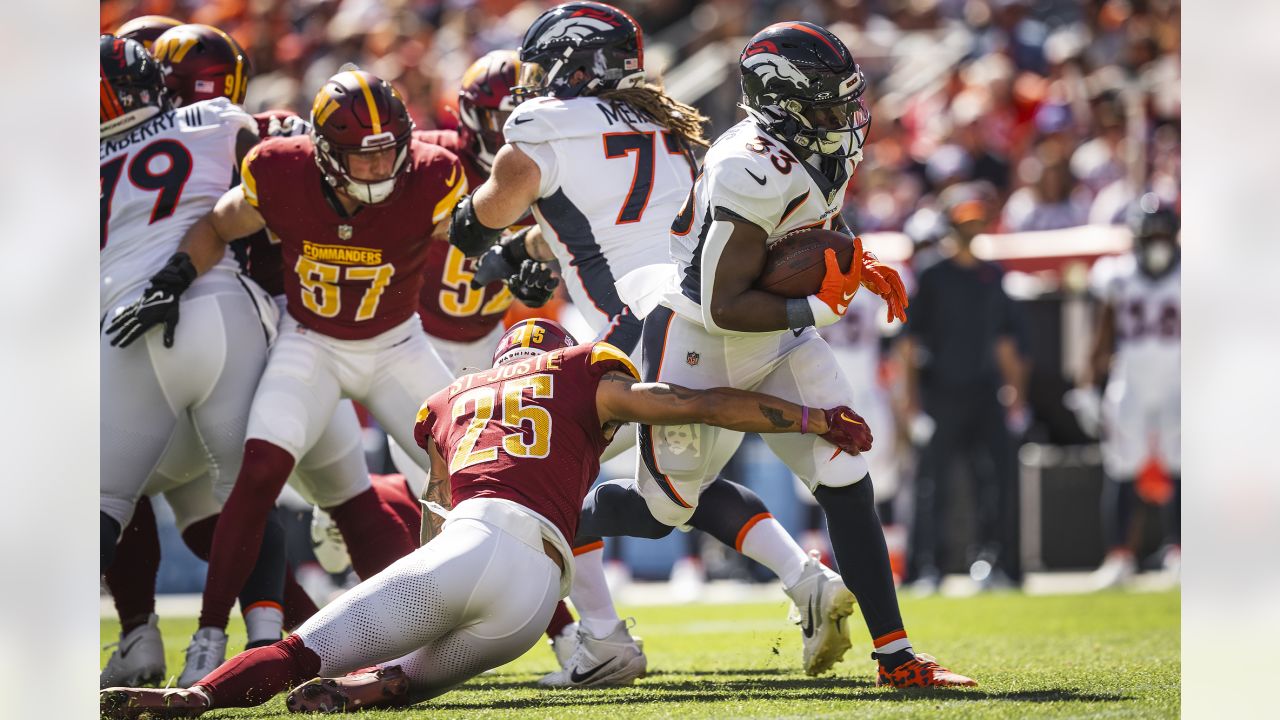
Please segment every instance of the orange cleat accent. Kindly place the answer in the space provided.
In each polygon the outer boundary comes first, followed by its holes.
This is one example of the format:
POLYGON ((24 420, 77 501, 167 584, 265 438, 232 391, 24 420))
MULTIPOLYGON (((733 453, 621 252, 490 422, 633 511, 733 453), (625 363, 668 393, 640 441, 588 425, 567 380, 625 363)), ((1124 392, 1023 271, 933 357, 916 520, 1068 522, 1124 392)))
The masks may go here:
POLYGON ((199 716, 209 709, 209 701, 204 694, 189 689, 173 688, 168 689, 115 687, 100 690, 100 716, 110 720, 134 720, 141 717, 156 718, 186 718, 199 716))
POLYGON ((877 680, 877 686, 891 686, 899 689, 933 687, 950 687, 954 686, 971 687, 978 684, 975 680, 941 667, 932 656, 917 653, 913 659, 891 671, 880 665, 877 680))
POLYGON ((359 671, 337 678, 317 678, 300 685, 289 693, 286 700, 286 706, 291 713, 305 713, 316 712, 329 713, 354 712, 367 708, 408 706, 409 681, 399 666, 390 666, 385 668, 371 668, 366 671, 359 671))

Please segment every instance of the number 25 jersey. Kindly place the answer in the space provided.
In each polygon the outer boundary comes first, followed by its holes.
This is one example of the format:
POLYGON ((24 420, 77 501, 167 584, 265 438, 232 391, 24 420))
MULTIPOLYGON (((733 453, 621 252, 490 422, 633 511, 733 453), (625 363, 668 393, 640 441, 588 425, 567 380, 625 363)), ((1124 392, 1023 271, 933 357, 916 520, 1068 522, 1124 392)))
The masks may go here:
MULTIPOLYGON (((175 251, 187 228, 208 212, 235 181, 237 135, 243 130, 258 132, 253 118, 222 97, 163 113, 137 127, 100 139, 100 311, 104 312, 134 299, 175 251)), ((237 267, 229 252, 217 267, 235 271, 237 267)))
POLYGON ((435 224, 448 218, 452 209, 468 189, 458 158, 442 148, 411 140, 406 166, 391 197, 380 204, 359 206, 350 216, 340 213, 335 199, 326 198, 326 184, 316 163, 314 147, 309 136, 272 138, 256 146, 245 158, 240 173, 245 199, 260 211, 272 236, 281 243, 287 312, 303 326, 339 340, 369 339, 399 325, 415 315, 423 280, 427 253, 435 224))
POLYGON ((577 531, 583 498, 598 474, 600 456, 609 442, 603 435, 596 407, 597 387, 602 376, 614 370, 640 379, 637 371, 624 352, 607 343, 595 342, 558 350, 461 377, 429 398, 419 412, 414 436, 424 449, 431 438, 448 465, 453 503, 476 497, 506 499, 538 512, 553 524, 571 542, 577 531))

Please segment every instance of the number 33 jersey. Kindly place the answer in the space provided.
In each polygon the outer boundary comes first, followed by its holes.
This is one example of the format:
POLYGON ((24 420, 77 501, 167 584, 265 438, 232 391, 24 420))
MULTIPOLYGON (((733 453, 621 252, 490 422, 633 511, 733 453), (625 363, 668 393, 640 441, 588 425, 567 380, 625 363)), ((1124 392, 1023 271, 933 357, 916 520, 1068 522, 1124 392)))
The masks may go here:
POLYGON ((415 314, 423 282, 427 252, 435 224, 447 220, 454 205, 467 193, 467 183, 458 158, 445 149, 411 140, 407 165, 391 197, 380 204, 359 206, 350 216, 340 213, 336 197, 331 198, 316 162, 313 144, 308 136, 269 139, 256 146, 243 160, 240 185, 248 202, 260 211, 273 238, 281 243, 287 310, 302 326, 340 340, 369 339, 399 325, 415 314))
POLYGON ((617 371, 639 379, 639 374, 624 352, 605 342, 595 342, 558 350, 461 377, 429 398, 420 409, 415 427, 415 440, 425 449, 430 437, 448 464, 453 504, 475 497, 506 499, 533 510, 549 520, 571 542, 576 534, 583 498, 598 474, 600 456, 610 440, 603 435, 596 407, 597 386, 605 373, 617 371))
MULTIPOLYGON (((100 309, 104 313, 135 298, 174 252, 188 227, 208 212, 234 182, 236 167, 236 138, 243 129, 257 134, 257 125, 253 118, 223 97, 165 112, 138 126, 100 140, 100 309)), ((237 270, 229 252, 218 267, 237 270)))
POLYGON ((629 298, 619 296, 616 282, 637 268, 667 261, 663 240, 692 183, 692 167, 677 136, 625 103, 583 97, 566 99, 536 98, 520 104, 503 127, 506 140, 534 160, 542 175, 533 213, 558 261, 570 297, 597 333, 612 319, 621 313, 629 298))

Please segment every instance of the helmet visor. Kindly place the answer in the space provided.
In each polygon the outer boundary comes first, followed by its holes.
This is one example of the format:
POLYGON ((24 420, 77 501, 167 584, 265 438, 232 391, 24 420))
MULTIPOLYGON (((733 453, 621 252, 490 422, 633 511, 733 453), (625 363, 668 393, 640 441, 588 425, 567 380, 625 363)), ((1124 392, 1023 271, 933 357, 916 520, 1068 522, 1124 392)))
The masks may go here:
POLYGON ((547 71, 541 64, 531 61, 520 61, 517 75, 516 84, 512 89, 512 94, 517 104, 529 98, 546 94, 547 71))

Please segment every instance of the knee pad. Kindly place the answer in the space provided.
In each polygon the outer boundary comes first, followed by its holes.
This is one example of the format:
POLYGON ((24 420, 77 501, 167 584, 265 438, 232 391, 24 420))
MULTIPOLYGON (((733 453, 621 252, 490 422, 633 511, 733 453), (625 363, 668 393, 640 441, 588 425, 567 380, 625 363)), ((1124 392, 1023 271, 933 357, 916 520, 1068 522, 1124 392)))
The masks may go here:
MULTIPOLYGON (((869 479, 869 471, 867 461, 861 454, 855 455, 842 452, 828 462, 818 463, 813 480, 810 487, 816 491, 817 487, 839 488, 859 484, 865 478, 869 479)), ((827 454, 832 446, 828 445, 818 451, 827 454)))

